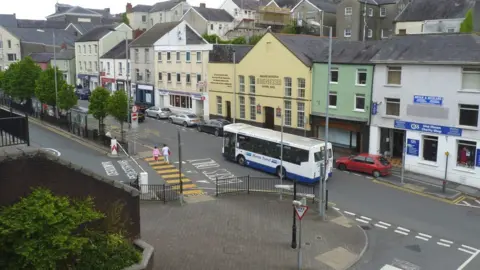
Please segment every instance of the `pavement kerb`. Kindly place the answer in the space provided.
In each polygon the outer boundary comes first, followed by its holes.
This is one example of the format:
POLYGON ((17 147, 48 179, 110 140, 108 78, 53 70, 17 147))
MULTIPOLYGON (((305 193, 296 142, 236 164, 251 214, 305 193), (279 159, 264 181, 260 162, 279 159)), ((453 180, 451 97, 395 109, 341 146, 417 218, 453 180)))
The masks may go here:
MULTIPOLYGON (((428 192, 423 192, 421 193, 429 194, 436 197, 448 199, 453 201, 454 200, 463 195, 463 193, 457 190, 451 188, 447 188, 445 189, 455 193, 457 194, 451 196, 447 196, 435 195, 434 193, 428 192)), ((425 185, 433 187, 440 189, 442 189, 442 187, 438 185, 429 183, 423 181, 410 178, 406 178, 406 179, 411 180, 415 182, 422 183, 420 184, 425 185)), ((381 178, 377 178, 376 180, 383 181, 390 183, 394 185, 402 187, 402 184, 398 184, 388 180, 382 180, 381 178)), ((413 184, 411 184, 415 186, 417 185, 413 184)))

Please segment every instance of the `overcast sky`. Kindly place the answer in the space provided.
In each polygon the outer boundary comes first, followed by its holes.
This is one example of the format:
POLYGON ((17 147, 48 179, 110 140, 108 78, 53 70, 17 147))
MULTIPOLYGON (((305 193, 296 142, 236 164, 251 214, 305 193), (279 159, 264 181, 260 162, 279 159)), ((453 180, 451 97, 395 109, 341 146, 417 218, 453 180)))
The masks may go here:
MULTIPOLYGON (((54 13, 56 0, 39 0, 35 1, 29 0, 2 0, 3 4, 1 5, 0 12, 3 14, 11 14, 15 13, 18 19, 43 19, 50 14, 54 13)), ((138 4, 144 4, 151 5, 155 3, 163 1, 164 0, 144 0, 136 1, 102 0, 103 1, 95 0, 63 0, 59 3, 81 6, 87 8, 93 8, 97 9, 110 8, 111 13, 118 13, 125 12, 126 3, 129 2, 134 6, 138 4)), ((222 4, 224 0, 188 0, 186 1, 192 5, 197 6, 201 3, 206 3, 207 7, 213 8, 217 8, 222 4)))

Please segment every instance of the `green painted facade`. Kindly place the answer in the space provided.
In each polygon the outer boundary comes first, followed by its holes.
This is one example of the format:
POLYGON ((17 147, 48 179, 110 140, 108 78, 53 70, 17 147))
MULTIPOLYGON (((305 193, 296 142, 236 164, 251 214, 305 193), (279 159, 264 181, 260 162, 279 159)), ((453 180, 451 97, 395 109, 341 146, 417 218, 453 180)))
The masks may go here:
MULTIPOLYGON (((329 108, 329 116, 335 118, 346 119, 360 121, 369 121, 371 102, 373 79, 373 73, 374 65, 332 64, 332 68, 338 68, 338 83, 330 83, 330 92, 336 92, 337 96, 337 104, 336 108, 329 108), (355 110, 355 94, 365 94, 365 112, 355 110), (365 69, 367 72, 366 84, 361 86, 356 84, 357 78, 357 69, 365 69)), ((328 65, 325 63, 315 63, 313 66, 312 105, 311 110, 313 115, 324 115, 325 111, 327 86, 326 82, 328 78, 328 65)))

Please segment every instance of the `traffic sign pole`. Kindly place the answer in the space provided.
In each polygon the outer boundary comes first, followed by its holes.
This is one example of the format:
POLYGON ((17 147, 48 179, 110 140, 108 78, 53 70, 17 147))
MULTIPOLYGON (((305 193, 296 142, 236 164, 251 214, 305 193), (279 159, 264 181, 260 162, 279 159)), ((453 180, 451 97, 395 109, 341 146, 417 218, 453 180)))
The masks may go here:
POLYGON ((300 270, 302 265, 302 219, 306 213, 308 211, 309 207, 305 205, 295 205, 295 210, 297 214, 297 216, 299 220, 299 236, 298 255, 297 259, 298 263, 298 270, 300 270))

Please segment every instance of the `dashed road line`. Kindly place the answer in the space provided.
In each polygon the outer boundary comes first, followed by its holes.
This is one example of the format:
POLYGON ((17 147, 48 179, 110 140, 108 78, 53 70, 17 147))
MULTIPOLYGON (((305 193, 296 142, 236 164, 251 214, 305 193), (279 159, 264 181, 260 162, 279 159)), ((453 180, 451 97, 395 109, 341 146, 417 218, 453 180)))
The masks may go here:
POLYGON ((361 216, 359 217, 365 220, 371 221, 373 219, 363 216, 361 216))
POLYGON ((384 229, 388 229, 388 227, 380 224, 378 223, 374 224, 375 227, 378 227, 384 229))
POLYGON ((458 248, 458 250, 472 255, 476 253, 473 251, 468 250, 463 248, 458 248))
POLYGON ((369 224, 369 221, 364 220, 359 218, 356 218, 357 221, 367 224, 369 224))
POLYGON ((390 227, 391 225, 391 224, 381 221, 378 222, 378 223, 385 226, 390 227))
POLYGON ((397 227, 397 230, 404 231, 408 233, 410 232, 410 230, 402 227, 397 227))
POLYGON ((424 241, 429 241, 429 238, 423 237, 418 235, 416 236, 415 237, 415 238, 420 239, 424 241))
POLYGON ((400 234, 407 236, 408 236, 408 233, 403 231, 398 230, 394 230, 395 233, 400 234))
POLYGON ((344 211, 344 213, 352 216, 355 216, 356 214, 352 212, 346 211, 344 211))
POLYGON ((422 233, 418 233, 418 235, 419 235, 426 238, 432 238, 432 236, 427 234, 422 233))
POLYGON ((339 211, 340 211, 340 209, 336 207, 332 207, 334 210, 339 211))
POLYGON ((449 240, 441 239, 438 241, 449 244, 453 244, 454 242, 449 240))
POLYGON ((441 242, 437 242, 438 245, 446 247, 452 247, 450 246, 452 245, 448 244, 441 242))

